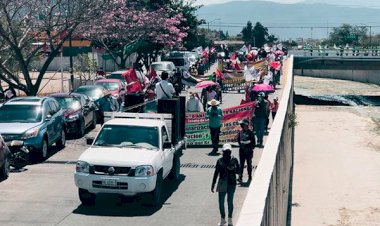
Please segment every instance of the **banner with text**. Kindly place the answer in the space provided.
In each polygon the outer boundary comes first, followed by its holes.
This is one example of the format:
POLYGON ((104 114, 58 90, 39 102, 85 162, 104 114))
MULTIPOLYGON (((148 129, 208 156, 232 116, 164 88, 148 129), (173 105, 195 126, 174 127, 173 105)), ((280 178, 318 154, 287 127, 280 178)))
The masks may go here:
MULTIPOLYGON (((254 101, 249 103, 240 105, 235 107, 227 108, 223 110, 223 115, 221 131, 220 138, 220 144, 231 142, 236 142, 236 135, 240 129, 239 121, 245 119, 249 119, 251 118, 254 105, 254 101)), ((201 112, 197 113, 186 113, 186 133, 187 141, 189 146, 196 146, 211 145, 211 138, 208 123, 208 119, 205 118, 205 112, 201 112)))

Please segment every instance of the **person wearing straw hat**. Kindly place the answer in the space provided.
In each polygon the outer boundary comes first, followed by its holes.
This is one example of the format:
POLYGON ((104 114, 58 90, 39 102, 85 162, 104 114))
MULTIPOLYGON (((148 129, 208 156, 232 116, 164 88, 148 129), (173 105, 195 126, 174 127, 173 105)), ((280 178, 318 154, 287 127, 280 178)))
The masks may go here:
POLYGON ((222 148, 223 156, 217 160, 212 182, 211 191, 214 194, 215 185, 218 178, 218 181, 216 190, 218 193, 218 198, 219 208, 221 219, 219 225, 222 226, 226 224, 225 215, 225 198, 227 194, 228 214, 228 226, 232 226, 233 224, 232 220, 233 210, 233 201, 234 195, 236 188, 236 175, 238 172, 240 167, 237 159, 231 155, 232 151, 232 147, 231 144, 225 143, 222 148))
POLYGON ((245 119, 239 122, 239 123, 243 130, 239 131, 239 132, 237 136, 237 140, 239 144, 239 151, 240 169, 238 181, 241 183, 243 178, 243 174, 245 162, 247 162, 248 180, 251 181, 252 179, 252 165, 253 151, 255 147, 256 144, 254 132, 249 129, 249 120, 245 119))
POLYGON ((214 99, 212 99, 212 100, 208 102, 209 108, 208 108, 206 113, 206 117, 209 121, 209 125, 211 137, 212 145, 212 151, 208 154, 212 155, 216 155, 218 151, 219 141, 220 132, 222 123, 223 113, 220 107, 219 106, 220 102, 214 99))

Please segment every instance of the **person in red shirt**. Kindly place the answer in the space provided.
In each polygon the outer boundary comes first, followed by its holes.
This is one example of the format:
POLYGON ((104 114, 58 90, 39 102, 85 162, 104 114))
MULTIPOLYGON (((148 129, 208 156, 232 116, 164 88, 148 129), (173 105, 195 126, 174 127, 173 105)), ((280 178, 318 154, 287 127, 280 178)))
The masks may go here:
POLYGON ((275 117, 278 109, 279 107, 278 97, 275 97, 273 103, 271 103, 270 108, 270 109, 272 113, 272 119, 274 120, 275 117))

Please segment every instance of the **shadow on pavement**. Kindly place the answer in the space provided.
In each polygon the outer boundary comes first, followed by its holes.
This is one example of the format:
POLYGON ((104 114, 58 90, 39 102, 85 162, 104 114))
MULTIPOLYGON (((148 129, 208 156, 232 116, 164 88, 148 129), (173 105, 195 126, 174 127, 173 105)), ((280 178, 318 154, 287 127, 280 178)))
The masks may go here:
POLYGON ((140 195, 132 197, 127 197, 118 195, 106 194, 101 194, 97 195, 96 200, 96 206, 89 206, 79 205, 74 211, 73 209, 73 214, 87 215, 92 216, 122 216, 126 217, 139 216, 149 216, 153 214, 161 209, 163 205, 171 205, 171 203, 165 203, 170 197, 178 188, 181 183, 185 180, 185 175, 181 174, 179 180, 175 181, 170 180, 166 179, 164 183, 162 197, 162 205, 156 207, 150 204, 149 205, 149 200, 145 197, 140 195))

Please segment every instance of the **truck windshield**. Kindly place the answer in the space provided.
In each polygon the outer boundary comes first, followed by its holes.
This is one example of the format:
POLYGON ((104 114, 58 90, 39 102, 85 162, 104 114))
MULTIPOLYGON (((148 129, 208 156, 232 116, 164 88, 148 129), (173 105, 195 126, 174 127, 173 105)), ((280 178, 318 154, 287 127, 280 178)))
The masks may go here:
POLYGON ((180 58, 170 58, 166 60, 171 61, 173 62, 175 66, 184 66, 185 64, 185 60, 180 58))
POLYGON ((174 69, 175 68, 171 68, 170 65, 171 64, 152 64, 153 69, 156 71, 169 71, 174 69))
POLYGON ((130 126, 124 125, 105 125, 100 132, 94 144, 96 146, 102 146, 125 147, 135 147, 139 148, 140 147, 150 149, 158 149, 159 145, 159 133, 157 127, 130 126))

